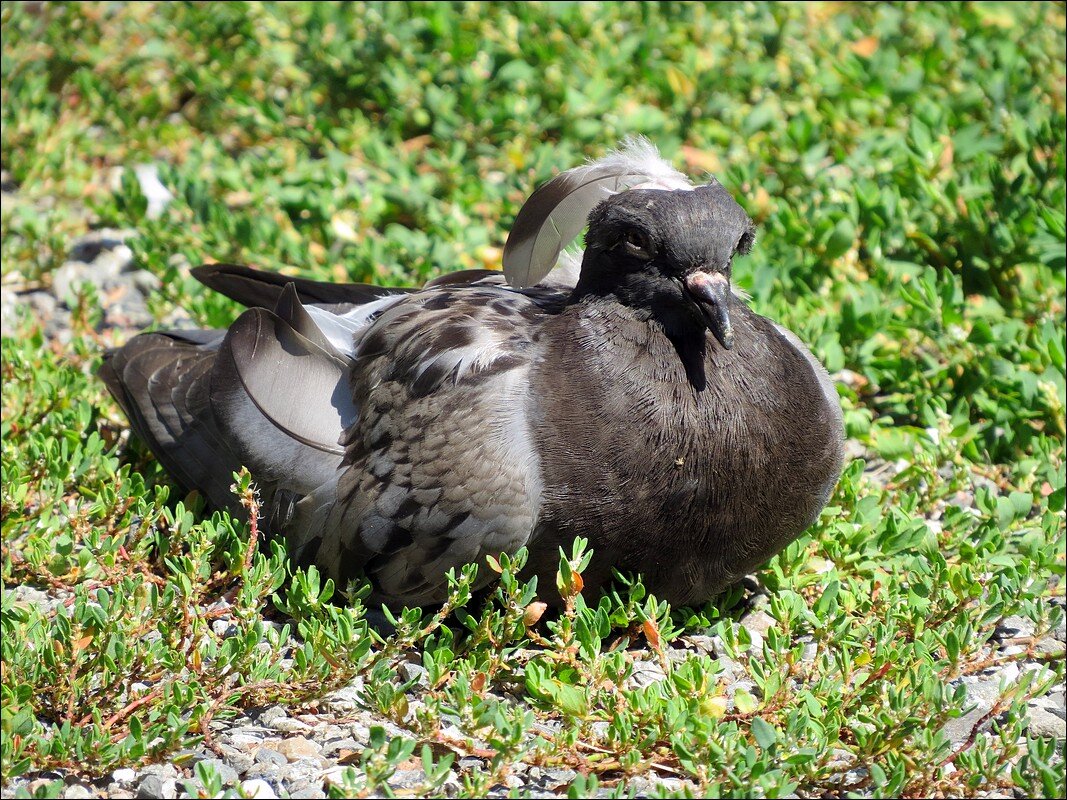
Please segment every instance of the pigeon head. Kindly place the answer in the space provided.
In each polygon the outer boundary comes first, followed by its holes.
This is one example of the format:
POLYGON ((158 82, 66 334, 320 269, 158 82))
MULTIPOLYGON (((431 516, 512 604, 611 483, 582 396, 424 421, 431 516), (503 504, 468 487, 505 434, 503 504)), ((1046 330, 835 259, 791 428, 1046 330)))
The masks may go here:
POLYGON ((660 320, 671 333, 682 334, 695 328, 710 330, 722 347, 729 349, 734 343, 729 311, 732 257, 748 252, 754 240, 754 223, 722 185, 712 178, 708 184, 696 187, 664 160, 646 139, 627 140, 622 148, 593 163, 566 171, 539 188, 520 210, 504 250, 503 266, 508 282, 515 287, 531 286, 544 278, 555 265, 562 249, 588 224, 582 270, 572 299, 612 295, 620 302, 660 320))
POLYGON ((754 240, 754 223, 724 187, 715 180, 697 188, 669 190, 637 188, 611 196, 596 206, 590 214, 582 272, 576 291, 577 296, 612 294, 626 305, 650 309, 655 315, 682 316, 702 323, 725 349, 732 348, 733 334, 729 312, 730 280, 733 257, 748 252, 754 240))

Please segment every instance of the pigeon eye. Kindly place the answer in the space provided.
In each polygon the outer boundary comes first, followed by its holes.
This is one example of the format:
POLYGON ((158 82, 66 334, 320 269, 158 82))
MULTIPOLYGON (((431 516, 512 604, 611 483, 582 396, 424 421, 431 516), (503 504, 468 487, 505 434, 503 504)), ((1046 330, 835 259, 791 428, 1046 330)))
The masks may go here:
POLYGON ((651 259, 653 255, 653 250, 651 242, 647 234, 639 229, 630 229, 625 233, 624 243, 625 249, 631 254, 638 257, 646 259, 651 259))

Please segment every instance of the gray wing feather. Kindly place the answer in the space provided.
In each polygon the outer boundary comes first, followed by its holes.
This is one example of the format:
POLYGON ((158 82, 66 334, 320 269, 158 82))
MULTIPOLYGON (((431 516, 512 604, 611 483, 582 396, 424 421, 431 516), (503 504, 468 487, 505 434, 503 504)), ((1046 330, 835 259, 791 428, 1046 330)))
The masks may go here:
POLYGON ((224 334, 220 330, 141 334, 123 348, 106 354, 100 373, 112 394, 123 408, 134 430, 185 491, 199 489, 215 507, 234 509, 234 499, 230 491, 233 473, 241 464, 226 445, 216 426, 208 399, 211 369, 224 334))
POLYGON ((202 284, 248 307, 275 308, 286 285, 293 284, 301 302, 322 304, 340 312, 386 296, 410 293, 413 289, 374 286, 367 284, 338 284, 297 278, 236 264, 206 264, 192 269, 192 275, 202 284))
POLYGON ((240 460, 255 474, 284 484, 303 495, 329 480, 340 463, 342 452, 340 442, 342 431, 356 419, 356 410, 347 388, 346 373, 336 357, 305 337, 272 312, 259 308, 246 311, 230 328, 220 348, 211 377, 211 401, 216 420, 240 460))

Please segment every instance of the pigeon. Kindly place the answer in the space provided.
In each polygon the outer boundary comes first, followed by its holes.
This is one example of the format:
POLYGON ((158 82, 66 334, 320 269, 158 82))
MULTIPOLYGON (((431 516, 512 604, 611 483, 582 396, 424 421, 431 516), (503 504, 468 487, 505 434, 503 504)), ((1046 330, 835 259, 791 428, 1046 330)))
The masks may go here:
MULTIPOLYGON (((466 270, 443 276, 417 289, 323 283, 227 264, 209 264, 193 270, 200 282, 248 307, 228 329, 144 332, 106 355, 99 373, 139 436, 182 488, 199 492, 211 506, 239 513, 231 488, 233 472, 247 466, 261 491, 264 527, 284 540, 297 564, 314 564, 342 588, 354 579, 370 582, 370 601, 394 607, 432 605, 446 600, 448 570, 527 548, 525 574, 552 588, 560 556, 581 536, 595 553, 582 577, 586 593, 603 591, 618 573, 642 575, 646 589, 676 606, 703 604, 761 565, 813 524, 835 487, 843 465, 843 423, 837 392, 824 368, 793 333, 752 311, 731 282, 732 262, 754 246, 755 225, 727 189, 712 177, 695 186, 646 140, 629 140, 615 153, 560 174, 534 192, 519 211, 504 248, 502 270, 466 270), (584 251, 569 247, 586 226, 584 251)), ((487 586, 495 574, 482 568, 475 589, 487 586)))

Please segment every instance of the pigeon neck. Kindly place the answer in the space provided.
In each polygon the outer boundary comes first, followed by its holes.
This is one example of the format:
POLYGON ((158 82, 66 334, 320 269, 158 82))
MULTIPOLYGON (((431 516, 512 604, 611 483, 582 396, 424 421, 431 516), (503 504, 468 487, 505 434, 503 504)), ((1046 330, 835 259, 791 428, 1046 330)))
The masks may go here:
POLYGON ((656 273, 641 271, 612 275, 611 280, 597 279, 601 276, 584 271, 570 298, 570 303, 586 306, 601 307, 606 311, 608 306, 625 306, 627 316, 661 330, 679 358, 694 389, 701 391, 707 386, 704 365, 707 345, 707 325, 692 302, 684 295, 680 283, 656 273))
POLYGON ((614 354, 612 363, 632 365, 633 359, 659 354, 661 365, 675 365, 678 374, 669 380, 687 381, 695 392, 703 392, 707 387, 705 364, 709 344, 706 324, 684 304, 681 298, 663 292, 639 303, 631 303, 617 291, 605 294, 580 294, 576 291, 570 300, 585 329, 602 331, 605 340, 623 351, 614 354), (638 337, 640 344, 628 337, 621 340, 611 335, 612 325, 630 326, 633 331, 644 331, 638 337))

